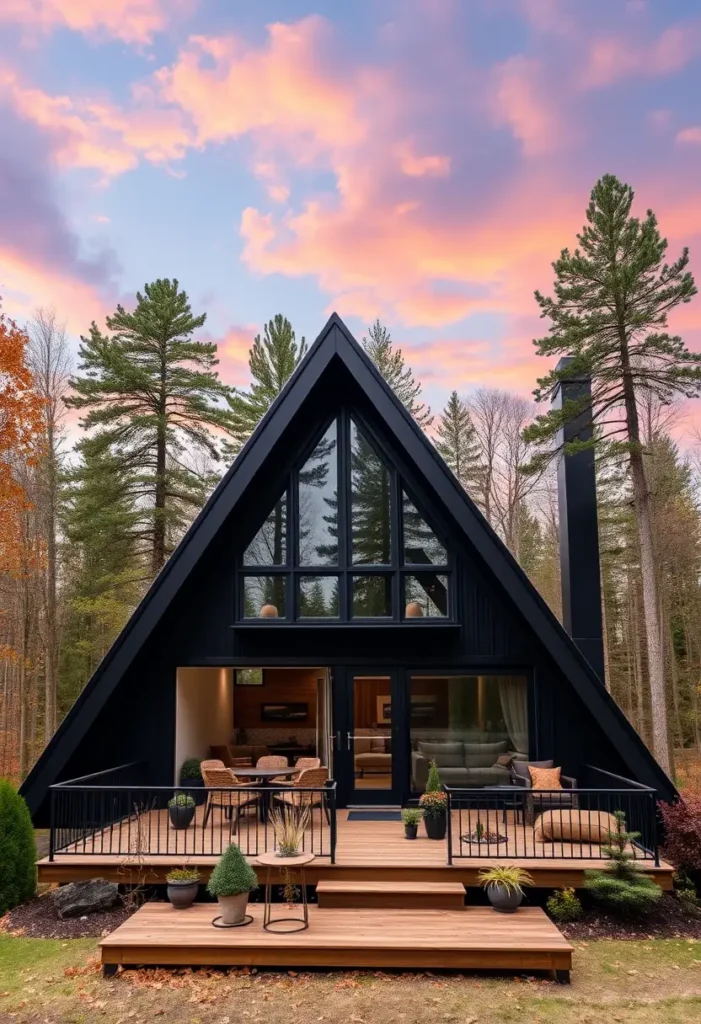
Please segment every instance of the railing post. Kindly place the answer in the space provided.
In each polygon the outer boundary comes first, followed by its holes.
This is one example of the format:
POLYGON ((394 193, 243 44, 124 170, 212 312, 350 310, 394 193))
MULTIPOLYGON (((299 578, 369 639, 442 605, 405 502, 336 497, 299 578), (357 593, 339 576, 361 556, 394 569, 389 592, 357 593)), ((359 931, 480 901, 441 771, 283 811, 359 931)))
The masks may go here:
POLYGON ((55 839, 54 835, 55 827, 55 790, 50 786, 50 818, 49 841, 49 861, 54 861, 55 839))
POLYGON ((452 865, 453 861, 452 842, 452 808, 451 795, 449 789, 446 787, 446 792, 447 800, 446 805, 447 823, 447 828, 446 832, 448 849, 448 856, 447 861, 448 865, 452 865))
POLYGON ((329 788, 331 795, 330 833, 330 863, 335 865, 336 855, 337 829, 336 794, 336 786, 334 782, 329 788))
POLYGON ((655 792, 650 793, 651 809, 651 823, 655 866, 659 867, 660 863, 658 839, 658 829, 656 801, 656 796, 655 792))

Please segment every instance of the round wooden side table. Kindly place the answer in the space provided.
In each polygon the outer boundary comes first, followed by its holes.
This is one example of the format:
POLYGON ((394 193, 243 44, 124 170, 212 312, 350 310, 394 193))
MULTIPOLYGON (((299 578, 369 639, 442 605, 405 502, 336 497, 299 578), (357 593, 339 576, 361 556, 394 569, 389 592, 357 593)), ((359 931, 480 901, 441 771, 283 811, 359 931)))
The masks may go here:
POLYGON ((304 930, 309 926, 305 868, 314 858, 314 854, 303 853, 293 857, 281 857, 271 851, 260 855, 255 863, 266 867, 264 917, 263 926, 265 930, 282 933, 289 933, 304 930), (293 905, 302 907, 302 917, 294 917, 288 916, 273 918, 272 913, 273 904, 272 893, 274 885, 297 887, 297 883, 293 879, 294 872, 299 872, 299 889, 301 890, 299 903, 293 905), (276 869, 284 873, 281 882, 273 882, 273 874, 276 869))

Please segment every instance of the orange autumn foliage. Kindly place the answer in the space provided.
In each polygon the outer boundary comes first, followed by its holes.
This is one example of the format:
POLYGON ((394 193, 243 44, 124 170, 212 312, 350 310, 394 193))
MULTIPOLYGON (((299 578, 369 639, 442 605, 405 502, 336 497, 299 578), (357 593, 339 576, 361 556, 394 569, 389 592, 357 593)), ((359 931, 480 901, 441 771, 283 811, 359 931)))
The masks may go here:
POLYGON ((0 572, 15 574, 20 567, 22 546, 20 522, 21 515, 31 504, 24 488, 18 479, 21 468, 34 465, 41 451, 43 400, 35 390, 32 374, 27 362, 28 336, 13 321, 0 314, 0 572))

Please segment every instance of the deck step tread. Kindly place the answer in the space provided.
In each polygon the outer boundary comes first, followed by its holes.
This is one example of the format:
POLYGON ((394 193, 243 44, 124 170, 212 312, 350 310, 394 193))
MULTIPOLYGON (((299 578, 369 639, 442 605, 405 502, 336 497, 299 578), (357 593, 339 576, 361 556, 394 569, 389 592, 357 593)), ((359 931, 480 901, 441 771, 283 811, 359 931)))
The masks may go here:
POLYGON ((462 883, 454 882, 405 881, 401 880, 391 881, 376 881, 372 880, 364 881, 348 880, 344 881, 324 880, 317 883, 317 893, 344 893, 363 894, 367 893, 420 894, 434 894, 458 895, 465 897, 465 888, 462 883))

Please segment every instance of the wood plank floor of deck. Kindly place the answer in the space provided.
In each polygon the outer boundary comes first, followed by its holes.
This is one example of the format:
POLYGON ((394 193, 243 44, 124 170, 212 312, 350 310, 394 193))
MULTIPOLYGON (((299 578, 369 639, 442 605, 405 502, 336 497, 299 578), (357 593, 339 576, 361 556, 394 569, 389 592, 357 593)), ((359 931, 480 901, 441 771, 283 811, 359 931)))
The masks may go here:
POLYGON ((502 915, 482 906, 457 910, 384 910, 381 914, 367 909, 332 910, 309 907, 310 923, 308 930, 277 935, 262 928, 263 905, 248 906, 254 922, 247 927, 225 930, 212 927, 212 920, 217 914, 216 904, 196 904, 187 911, 176 911, 166 903, 148 903, 100 943, 103 965, 180 966, 233 966, 359 968, 542 970, 568 972, 572 964, 572 947, 540 908, 522 908, 514 915, 502 915))
MULTIPOLYGON (((515 826, 510 816, 502 826, 514 840, 506 849, 490 851, 485 856, 457 858, 448 866, 446 843, 427 839, 422 833, 414 842, 405 840, 401 822, 375 821, 347 821, 348 811, 339 809, 336 863, 332 865, 329 857, 317 857, 306 872, 310 885, 322 879, 355 880, 457 881, 469 886, 477 885, 479 871, 496 863, 517 863, 529 869, 538 887, 582 886, 585 870, 604 866, 599 847, 592 846, 589 859, 571 859, 571 845, 560 843, 535 844, 531 829, 515 826)), ((166 811, 150 811, 147 829, 150 847, 164 852, 139 855, 134 848, 134 827, 127 822, 118 823, 81 842, 67 852, 57 853, 53 861, 44 858, 38 862, 39 882, 64 882, 99 876, 120 882, 138 881, 144 876, 152 885, 164 881, 167 870, 187 864, 198 865, 204 881, 229 841, 239 838, 246 849, 265 851, 265 827, 250 814, 242 821, 240 837, 230 835, 230 826, 216 811, 215 830, 201 829, 202 808, 198 808, 195 820, 186 832, 171 830, 166 811)), ((649 860, 639 864, 663 889, 672 889, 674 869, 663 861, 658 868, 649 860)), ((328 826, 324 821, 325 841, 329 841, 328 826)))

